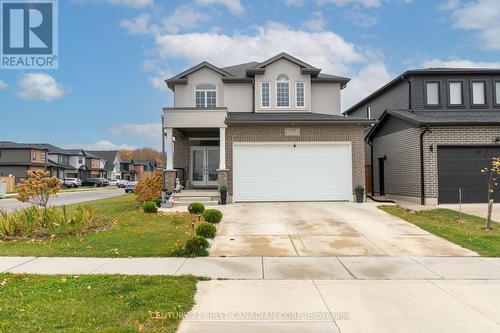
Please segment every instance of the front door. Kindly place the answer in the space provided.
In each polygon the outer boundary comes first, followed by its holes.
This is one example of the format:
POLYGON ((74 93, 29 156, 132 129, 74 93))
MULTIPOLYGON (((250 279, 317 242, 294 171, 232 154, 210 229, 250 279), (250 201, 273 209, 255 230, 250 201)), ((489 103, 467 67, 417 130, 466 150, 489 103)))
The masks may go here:
POLYGON ((218 185, 218 175, 217 170, 219 167, 219 147, 191 147, 190 159, 191 167, 191 184, 195 187, 212 187, 218 185))

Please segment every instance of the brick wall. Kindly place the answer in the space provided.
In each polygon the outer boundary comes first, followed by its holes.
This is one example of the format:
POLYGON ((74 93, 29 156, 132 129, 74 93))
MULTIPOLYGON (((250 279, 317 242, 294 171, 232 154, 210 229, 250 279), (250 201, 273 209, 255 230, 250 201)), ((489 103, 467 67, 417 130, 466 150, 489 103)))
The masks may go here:
POLYGON ((420 197, 420 135, 421 129, 417 128, 409 128, 402 131, 375 138, 373 141, 373 180, 375 193, 379 194, 379 166, 378 159, 387 156, 387 158, 384 162, 385 188, 386 195, 392 195, 420 197))
POLYGON ((432 132, 424 134, 424 170, 426 183, 425 188, 426 198, 437 198, 438 193, 437 147, 435 146, 432 152, 430 149, 430 145, 492 145, 495 144, 495 138, 500 135, 500 126, 464 126, 444 127, 431 127, 432 132))
POLYGON ((232 170, 233 154, 233 142, 303 142, 326 141, 343 141, 352 142, 353 188, 358 185, 365 186, 365 163, 363 133, 363 126, 342 125, 304 126, 300 126, 300 136, 284 136, 285 128, 293 127, 288 125, 279 125, 259 126, 251 125, 247 126, 241 125, 230 125, 226 131, 226 164, 229 171, 228 176, 228 191, 232 196, 233 174, 232 170))

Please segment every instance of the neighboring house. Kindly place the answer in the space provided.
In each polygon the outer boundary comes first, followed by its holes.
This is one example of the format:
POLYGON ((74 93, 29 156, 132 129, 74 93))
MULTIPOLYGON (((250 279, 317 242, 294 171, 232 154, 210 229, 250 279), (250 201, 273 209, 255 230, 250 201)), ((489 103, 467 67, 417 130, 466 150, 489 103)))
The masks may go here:
POLYGON ((106 160, 103 158, 93 154, 87 151, 84 151, 85 156, 86 170, 84 179, 91 178, 106 178, 106 169, 105 171, 106 160))
POLYGON ((342 116, 340 109, 340 93, 348 82, 348 78, 325 74, 321 70, 285 53, 281 53, 263 62, 255 62, 226 67, 217 67, 205 61, 167 80, 167 85, 174 93, 174 106, 164 108, 163 123, 166 146, 166 189, 172 193, 176 177, 187 188, 214 188, 225 185, 234 202, 255 201, 352 201, 354 186, 365 186, 363 130, 373 121, 361 118, 342 116))
POLYGON ((86 151, 89 153, 99 157, 107 161, 106 162, 104 168, 106 172, 105 178, 110 179, 121 179, 121 167, 120 169, 121 161, 119 151, 115 150, 110 151, 86 151))
POLYGON ((33 144, 17 143, 9 141, 0 141, 0 176, 7 176, 11 175, 15 176, 16 185, 22 179, 27 179, 27 170, 46 170, 48 161, 48 149, 47 145, 33 144))
MULTIPOLYGON (((492 156, 500 156, 500 69, 444 69, 434 68, 407 71, 349 109, 344 113, 353 116, 379 119, 377 123, 367 134, 367 166, 372 165, 372 174, 373 190, 375 194, 416 201, 425 204, 457 203, 461 192, 461 201, 467 203, 486 202, 487 193, 485 178, 480 169, 491 165, 492 156)), ((500 199, 498 190, 495 195, 496 199, 500 199)))
POLYGON ((120 171, 121 179, 128 180, 132 181, 135 180, 134 173, 134 166, 131 160, 129 159, 121 159, 120 166, 120 171))
POLYGON ((60 179, 73 178, 80 178, 84 174, 85 168, 84 154, 82 150, 74 149, 63 149, 50 144, 45 144, 48 148, 49 152, 48 154, 49 158, 47 167, 50 172, 52 176, 55 176, 60 179))

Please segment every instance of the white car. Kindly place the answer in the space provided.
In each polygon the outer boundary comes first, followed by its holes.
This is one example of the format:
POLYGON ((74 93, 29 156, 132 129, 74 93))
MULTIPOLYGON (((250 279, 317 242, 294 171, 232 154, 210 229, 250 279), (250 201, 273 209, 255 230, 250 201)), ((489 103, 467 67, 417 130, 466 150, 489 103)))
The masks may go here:
POLYGON ((127 180, 125 180, 121 179, 123 180, 118 180, 117 185, 116 183, 117 187, 122 188, 123 188, 130 182, 127 180))
POLYGON ((112 186, 116 186, 118 184, 119 180, 120 179, 109 179, 109 185, 112 186))
POLYGON ((69 188, 76 188, 80 186, 81 186, 81 180, 78 178, 65 178, 63 181, 63 186, 69 188))

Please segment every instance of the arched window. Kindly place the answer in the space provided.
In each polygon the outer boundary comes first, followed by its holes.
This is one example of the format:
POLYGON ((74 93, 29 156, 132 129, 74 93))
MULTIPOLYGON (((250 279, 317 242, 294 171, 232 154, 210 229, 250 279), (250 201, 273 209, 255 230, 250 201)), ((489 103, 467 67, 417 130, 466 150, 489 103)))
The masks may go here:
POLYGON ((217 103, 216 86, 212 84, 203 83, 196 86, 195 89, 195 102, 196 108, 215 108, 217 103))
POLYGON ((279 107, 288 107, 290 106, 289 95, 290 95, 289 90, 289 77, 285 74, 281 74, 277 76, 276 89, 276 106, 279 107))

